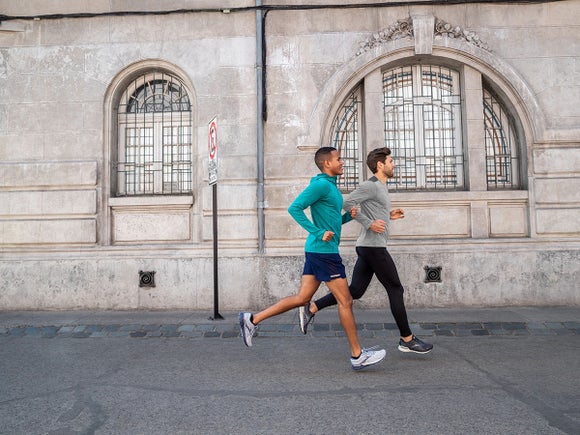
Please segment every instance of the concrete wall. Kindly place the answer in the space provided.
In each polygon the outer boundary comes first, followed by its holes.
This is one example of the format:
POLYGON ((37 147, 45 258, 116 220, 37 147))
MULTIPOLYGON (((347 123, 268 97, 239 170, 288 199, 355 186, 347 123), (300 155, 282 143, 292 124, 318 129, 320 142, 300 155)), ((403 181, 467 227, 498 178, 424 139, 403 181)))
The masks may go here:
MULTIPOLYGON (((406 288, 408 306, 524 305, 579 304, 580 200, 580 78, 577 69, 580 53, 579 1, 565 1, 534 4, 463 4, 459 5, 269 11, 265 19, 267 116, 264 126, 265 222, 264 253, 258 253, 257 154, 256 11, 235 9, 254 6, 254 2, 182 1, 67 2, 46 0, 3 4, 3 14, 22 17, 61 13, 91 12, 97 16, 8 20, 0 24, 0 268, 0 309, 211 309, 213 302, 213 265, 212 188, 207 184, 207 123, 217 114, 219 133, 218 231, 220 303, 224 309, 260 308, 296 290, 300 278, 305 232, 287 215, 286 208, 316 172, 312 159, 314 149, 327 144, 332 116, 348 91, 363 80, 369 103, 380 87, 380 68, 420 60, 444 61, 461 69, 465 97, 470 189, 457 192, 409 192, 392 194, 393 205, 406 209, 406 218, 391 225, 391 250, 406 288), (114 107, 129 78, 152 67, 169 71, 184 81, 193 104, 194 190, 191 196, 114 197, 111 176, 111 154, 116 144, 114 107), (476 154, 481 138, 476 105, 480 103, 482 77, 494 83, 517 122, 522 143, 523 186, 519 191, 488 191, 480 179, 486 168, 476 154), (429 23, 438 18, 480 38, 484 45, 462 36, 454 38, 433 34, 429 23), (399 20, 409 20, 415 28, 413 36, 380 40, 380 32, 399 20), (112 15, 119 11, 187 9, 191 12, 162 15, 112 15), (441 283, 425 283, 425 266, 441 266, 441 283), (139 271, 155 271, 156 288, 139 287, 139 271), (203 7, 216 12, 197 12, 203 7)), ((366 148, 381 146, 381 121, 374 111, 366 110, 366 148)), ((354 263, 354 242, 359 228, 352 222, 345 229, 342 253, 349 271, 354 263)), ((382 290, 375 281, 361 305, 371 307, 388 306, 382 290)), ((263 2, 270 6, 303 2, 263 2)))

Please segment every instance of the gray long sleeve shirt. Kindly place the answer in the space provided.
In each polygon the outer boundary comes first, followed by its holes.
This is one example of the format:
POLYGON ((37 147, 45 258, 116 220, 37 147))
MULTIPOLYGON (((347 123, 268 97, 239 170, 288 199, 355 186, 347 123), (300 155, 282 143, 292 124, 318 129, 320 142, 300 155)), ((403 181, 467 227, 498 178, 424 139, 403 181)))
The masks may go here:
POLYGON ((358 188, 346 197, 343 204, 343 210, 348 211, 355 206, 360 206, 360 210, 357 213, 356 219, 362 226, 360 234, 357 240, 356 246, 369 247, 386 247, 388 238, 388 229, 390 218, 390 200, 387 185, 383 183, 374 176, 360 184, 358 188), (384 220, 387 229, 382 233, 376 233, 370 229, 372 222, 378 219, 384 220))

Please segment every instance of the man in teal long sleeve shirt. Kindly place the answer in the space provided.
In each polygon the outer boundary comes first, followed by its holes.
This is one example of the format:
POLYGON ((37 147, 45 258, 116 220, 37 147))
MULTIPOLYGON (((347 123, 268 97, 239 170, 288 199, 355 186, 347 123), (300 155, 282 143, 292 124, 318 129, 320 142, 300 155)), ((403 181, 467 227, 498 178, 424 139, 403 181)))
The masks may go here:
POLYGON ((338 254, 342 225, 352 220, 351 213, 342 213, 343 196, 336 186, 337 177, 321 173, 311 179, 309 186, 295 199, 288 209, 291 216, 309 233, 305 247, 305 252, 338 254), (323 237, 326 230, 332 231, 333 236, 329 241, 324 241, 323 237), (312 221, 308 220, 304 210, 310 207, 312 221))
POLYGON ((258 313, 243 312, 239 314, 240 329, 243 340, 248 347, 252 346, 252 338, 259 323, 266 319, 304 305, 309 302, 323 281, 336 298, 340 320, 349 342, 351 353, 350 361, 353 369, 358 370, 380 362, 387 355, 384 350, 374 350, 361 348, 358 340, 355 321, 352 309, 352 298, 349 291, 344 265, 339 254, 339 247, 342 224, 351 220, 356 213, 355 209, 350 213, 342 214, 343 197, 336 185, 337 177, 343 173, 343 162, 335 148, 323 147, 315 153, 315 162, 321 173, 311 179, 309 186, 297 197, 288 210, 291 215, 308 233, 305 248, 305 263, 300 288, 298 294, 284 298, 273 305, 258 313), (306 208, 310 208, 311 220, 305 215, 306 208))

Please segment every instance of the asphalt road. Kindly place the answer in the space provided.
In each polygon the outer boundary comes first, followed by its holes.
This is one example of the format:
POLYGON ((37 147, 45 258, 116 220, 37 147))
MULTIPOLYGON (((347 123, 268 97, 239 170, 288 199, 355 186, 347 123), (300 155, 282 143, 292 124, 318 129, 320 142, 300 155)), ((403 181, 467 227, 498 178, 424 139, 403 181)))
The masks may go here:
POLYGON ((349 367, 347 342, 344 337, 308 336, 269 336, 265 334, 254 339, 254 348, 246 348, 239 337, 166 337, 150 338, 108 337, 80 339, 0 336, 0 434, 11 434, 376 434, 580 434, 580 335, 438 336, 427 337, 436 346, 429 355, 402 354, 396 349, 396 337, 372 337, 362 340, 365 345, 382 344, 387 350, 387 357, 382 364, 356 373, 349 367))

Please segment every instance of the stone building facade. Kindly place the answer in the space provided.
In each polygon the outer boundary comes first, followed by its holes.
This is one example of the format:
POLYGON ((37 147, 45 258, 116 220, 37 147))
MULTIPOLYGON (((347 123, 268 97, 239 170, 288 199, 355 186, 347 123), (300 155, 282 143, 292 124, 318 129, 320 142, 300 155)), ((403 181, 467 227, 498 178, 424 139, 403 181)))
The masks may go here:
MULTIPOLYGON (((166 2, 147 0, 72 2, 50 0, 19 2, 0 0, 0 272, 0 309, 212 309, 217 287, 220 309, 257 309, 295 291, 300 280, 305 234, 285 210, 317 171, 312 156, 319 146, 337 146, 345 159, 346 171, 339 184, 345 193, 369 176, 363 158, 373 147, 390 146, 398 168, 390 187, 393 205, 405 209, 406 218, 390 225, 390 248, 405 286, 408 306, 483 306, 580 304, 580 27, 580 1, 430 4, 426 2, 383 2, 185 0, 166 2), (217 268, 215 262, 214 229, 217 234, 217 268)), ((346 225, 341 250, 349 274, 355 259, 356 221, 346 225)), ((359 306, 379 308, 389 303, 375 281, 359 306)))

